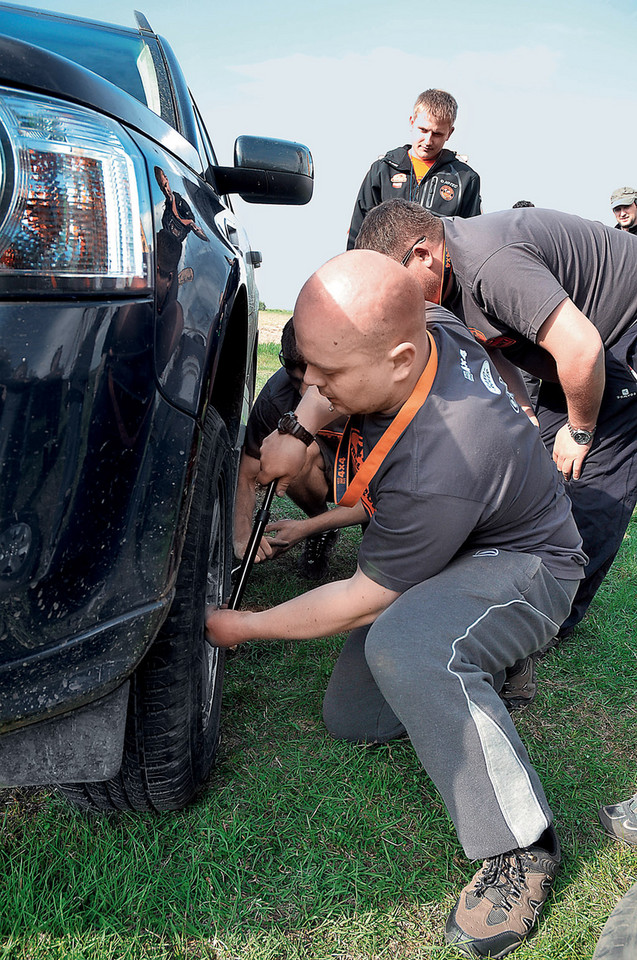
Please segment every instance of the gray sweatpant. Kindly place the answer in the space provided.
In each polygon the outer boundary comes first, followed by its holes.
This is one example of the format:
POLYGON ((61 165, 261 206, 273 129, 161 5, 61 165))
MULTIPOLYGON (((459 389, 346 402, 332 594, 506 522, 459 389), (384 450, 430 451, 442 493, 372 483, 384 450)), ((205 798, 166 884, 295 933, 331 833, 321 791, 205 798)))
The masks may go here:
POLYGON ((556 580, 537 556, 506 551, 486 550, 458 557, 439 574, 403 593, 371 626, 351 631, 333 671, 325 696, 323 709, 326 726, 334 737, 356 742, 385 742, 407 732, 423 766, 443 797, 467 857, 481 859, 533 844, 551 822, 552 815, 539 780, 507 710, 498 695, 507 668, 521 658, 541 650, 555 634, 568 613, 579 581, 556 580))

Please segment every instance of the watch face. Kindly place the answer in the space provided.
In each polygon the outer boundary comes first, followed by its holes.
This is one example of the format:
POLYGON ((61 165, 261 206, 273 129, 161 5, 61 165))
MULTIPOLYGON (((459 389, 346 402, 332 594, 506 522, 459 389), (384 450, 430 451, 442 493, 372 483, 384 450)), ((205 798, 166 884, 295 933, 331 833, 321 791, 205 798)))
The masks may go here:
POLYGON ((573 430, 572 436, 576 443, 583 445, 590 443, 592 436, 590 432, 583 430, 573 430))
POLYGON ((312 434, 303 427, 298 421, 294 412, 286 412, 280 419, 277 426, 278 432, 282 434, 289 434, 300 440, 307 446, 311 444, 314 438, 312 434))
POLYGON ((298 429, 298 423, 294 416, 287 412, 280 419, 277 426, 278 432, 284 434, 290 434, 294 435, 296 429, 298 429))

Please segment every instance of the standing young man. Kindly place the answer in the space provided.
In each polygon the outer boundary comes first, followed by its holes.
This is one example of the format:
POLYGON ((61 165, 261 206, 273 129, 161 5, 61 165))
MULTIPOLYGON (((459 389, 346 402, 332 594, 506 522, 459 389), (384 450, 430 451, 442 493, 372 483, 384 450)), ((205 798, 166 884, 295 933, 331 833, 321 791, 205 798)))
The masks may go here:
MULTIPOLYGON (((561 858, 544 791, 498 692, 507 667, 545 647, 567 614, 585 561, 569 504, 536 429, 496 381, 486 354, 461 324, 442 308, 426 305, 418 282, 397 263, 371 251, 352 251, 326 263, 303 287, 294 310, 297 343, 307 364, 304 380, 323 396, 303 425, 313 431, 337 412, 351 415, 348 446, 337 459, 337 484, 348 491, 339 499, 369 521, 360 546, 357 571, 351 579, 327 584, 266 611, 210 610, 206 619, 210 643, 226 647, 254 639, 300 639, 351 631, 330 679, 324 702, 324 721, 334 737, 356 742, 386 742, 407 732, 421 762, 442 795, 468 858, 486 860, 462 893, 447 922, 446 936, 466 957, 503 956, 516 948, 531 930, 549 892, 561 858)), ((282 441, 304 459, 300 441, 292 436, 277 439, 276 471, 285 470, 282 441)))
POLYGON ((481 213, 480 176, 452 151, 444 148, 453 131, 457 112, 457 102, 451 94, 437 89, 429 89, 420 94, 414 106, 410 122, 412 142, 390 151, 383 157, 373 163, 362 184, 356 202, 349 231, 347 247, 352 250, 366 213, 386 199, 401 198, 420 203, 425 209, 442 216, 474 217, 481 213))

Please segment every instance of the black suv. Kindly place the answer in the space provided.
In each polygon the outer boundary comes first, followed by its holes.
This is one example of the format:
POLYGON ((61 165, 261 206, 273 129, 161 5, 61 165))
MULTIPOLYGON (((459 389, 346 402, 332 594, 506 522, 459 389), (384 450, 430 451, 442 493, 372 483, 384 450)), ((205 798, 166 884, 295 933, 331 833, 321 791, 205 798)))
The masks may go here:
POLYGON ((235 469, 254 388, 258 301, 253 269, 261 262, 233 213, 229 193, 260 203, 306 203, 312 195, 313 167, 308 148, 291 142, 239 137, 233 167, 220 166, 172 51, 139 13, 135 30, 0 3, 0 785, 57 784, 76 803, 100 809, 174 810, 188 803, 205 783, 217 748, 223 660, 204 640, 204 606, 227 598, 235 469))

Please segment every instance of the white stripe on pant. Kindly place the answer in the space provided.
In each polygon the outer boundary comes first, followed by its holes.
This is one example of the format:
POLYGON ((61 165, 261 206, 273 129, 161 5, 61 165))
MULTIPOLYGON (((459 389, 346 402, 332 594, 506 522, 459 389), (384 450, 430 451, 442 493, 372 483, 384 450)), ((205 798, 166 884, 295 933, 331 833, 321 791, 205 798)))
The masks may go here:
POLYGON ((357 742, 385 742, 407 732, 423 766, 442 795, 468 858, 481 859, 534 843, 553 819, 544 792, 509 714, 498 695, 506 669, 519 659, 544 648, 568 614, 578 581, 557 581, 537 556, 492 550, 459 556, 439 574, 402 594, 370 627, 351 631, 330 679, 324 701, 324 719, 332 736, 357 742))

